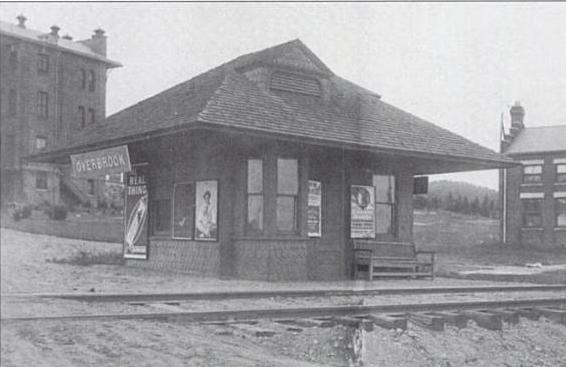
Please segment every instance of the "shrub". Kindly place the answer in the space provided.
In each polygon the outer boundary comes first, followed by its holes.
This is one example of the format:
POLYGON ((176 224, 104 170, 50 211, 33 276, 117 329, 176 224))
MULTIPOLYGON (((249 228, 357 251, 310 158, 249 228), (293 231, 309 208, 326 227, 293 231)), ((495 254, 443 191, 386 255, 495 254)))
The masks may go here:
POLYGON ((106 201, 102 200, 98 202, 98 209, 103 210, 104 210, 108 209, 108 205, 106 201))
POLYGON ((51 218, 55 220, 59 220, 61 221, 66 219, 68 211, 66 207, 61 205, 57 205, 53 207, 52 214, 51 218))
POLYGON ((19 221, 21 218, 21 213, 18 209, 14 209, 13 213, 12 211, 12 216, 14 220, 15 221, 19 221))
POLYGON ((32 207, 29 205, 24 205, 21 210, 21 217, 24 219, 30 218, 32 214, 32 207))

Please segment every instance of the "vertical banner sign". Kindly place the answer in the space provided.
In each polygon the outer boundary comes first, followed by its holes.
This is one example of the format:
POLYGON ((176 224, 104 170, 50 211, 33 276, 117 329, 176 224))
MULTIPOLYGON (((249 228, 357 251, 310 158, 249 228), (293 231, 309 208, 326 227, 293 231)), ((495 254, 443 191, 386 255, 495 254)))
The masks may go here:
POLYGON ((308 195, 307 226, 308 224, 308 237, 321 237, 321 182, 315 181, 308 181, 309 188, 308 195))
POLYGON ((148 240, 148 190, 146 180, 147 165, 134 166, 132 171, 126 174, 125 197, 125 208, 124 219, 125 223, 124 238, 124 258, 133 259, 147 259, 148 240))
POLYGON ((202 240, 217 241, 217 216, 218 194, 218 181, 198 181, 196 184, 196 197, 195 234, 195 239, 202 240))
POLYGON ((375 221, 374 194, 375 194, 373 186, 369 186, 351 185, 351 238, 375 238, 375 221))

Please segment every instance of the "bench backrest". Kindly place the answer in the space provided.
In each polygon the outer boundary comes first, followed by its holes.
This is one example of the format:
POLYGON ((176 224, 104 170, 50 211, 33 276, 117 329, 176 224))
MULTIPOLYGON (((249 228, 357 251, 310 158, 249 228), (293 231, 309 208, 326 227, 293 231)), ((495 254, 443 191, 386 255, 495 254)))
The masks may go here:
POLYGON ((413 258, 416 256, 415 251, 415 245, 411 243, 399 242, 386 242, 367 240, 352 240, 352 244, 354 249, 368 249, 372 250, 374 256, 393 257, 400 257, 413 258))

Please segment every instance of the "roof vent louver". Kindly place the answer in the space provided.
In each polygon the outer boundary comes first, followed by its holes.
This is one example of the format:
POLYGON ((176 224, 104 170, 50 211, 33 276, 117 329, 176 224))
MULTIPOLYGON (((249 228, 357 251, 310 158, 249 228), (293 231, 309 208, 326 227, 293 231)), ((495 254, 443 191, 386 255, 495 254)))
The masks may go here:
POLYGON ((271 89, 297 93, 314 96, 321 96, 321 89, 320 84, 316 78, 308 77, 290 73, 278 72, 274 72, 271 77, 271 89))

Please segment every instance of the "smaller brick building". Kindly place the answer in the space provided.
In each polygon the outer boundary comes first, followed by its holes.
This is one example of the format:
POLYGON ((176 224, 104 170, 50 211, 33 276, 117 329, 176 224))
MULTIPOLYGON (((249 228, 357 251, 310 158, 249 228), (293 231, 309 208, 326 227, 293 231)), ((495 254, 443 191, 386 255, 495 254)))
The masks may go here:
POLYGON ((501 152, 514 159, 521 162, 521 166, 500 170, 500 199, 502 211, 501 222, 502 241, 514 245, 553 247, 566 247, 566 125, 527 128, 524 123, 525 109, 517 102, 511 109, 511 127, 509 133, 504 135, 501 145, 501 152))
POLYGON ((47 202, 54 204, 66 201, 96 204, 103 188, 99 179, 83 180, 70 178, 68 166, 27 162, 24 157, 71 143, 76 135, 87 127, 103 124, 105 117, 107 70, 121 65, 105 57, 107 38, 102 30, 96 30, 90 39, 75 41, 68 35, 59 36, 59 26, 52 26, 48 33, 27 28, 25 16, 19 15, 17 24, 0 21, 0 98, 1 186, 0 198, 2 203, 17 202, 36 204, 47 202))

